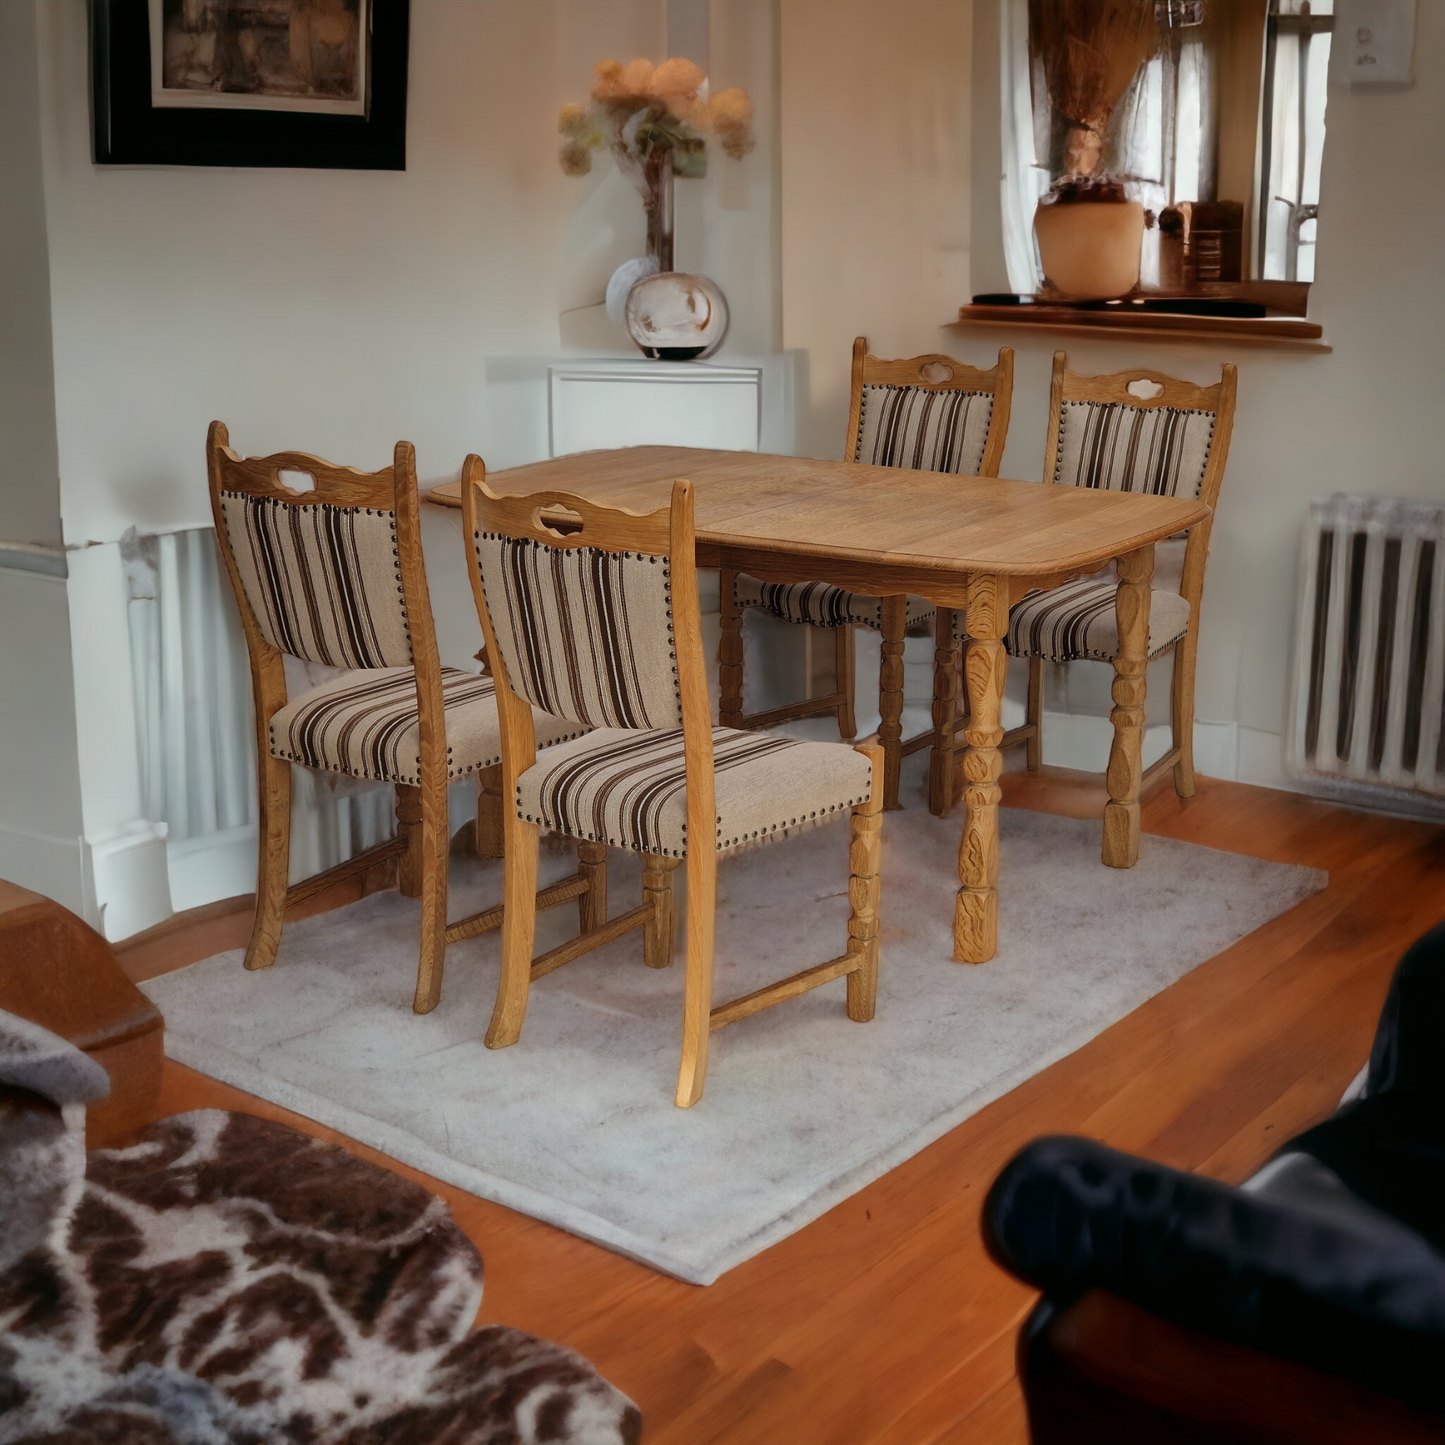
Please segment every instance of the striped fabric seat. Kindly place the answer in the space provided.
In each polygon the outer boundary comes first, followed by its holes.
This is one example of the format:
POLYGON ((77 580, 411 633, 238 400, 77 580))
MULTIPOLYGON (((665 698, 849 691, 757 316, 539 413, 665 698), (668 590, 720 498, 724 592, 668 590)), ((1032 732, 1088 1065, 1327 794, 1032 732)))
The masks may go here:
MULTIPOLYGON (((1006 649, 1013 656, 1038 656, 1057 663, 1087 658, 1112 662, 1119 650, 1116 598, 1117 581, 1085 578, 1072 581, 1050 590, 1030 592, 1010 610, 1006 649)), ((1189 627, 1190 605, 1178 592, 1155 588, 1151 589, 1149 655, 1155 657, 1182 637, 1189 627)), ((962 612, 955 615, 955 638, 961 641, 965 637, 962 612)))
POLYGON ((401 583, 395 512, 376 509, 299 505, 222 490, 220 500, 233 555, 245 593, 262 635, 273 647, 304 660, 350 670, 410 666, 412 653, 401 583))
POLYGON ((865 385, 861 390, 861 412, 854 461, 873 465, 971 475, 978 473, 987 439, 994 401, 993 393, 934 389, 901 385, 865 385))
POLYGON ((484 597, 512 689, 547 713, 593 726, 645 729, 681 726, 681 706, 671 608, 669 559, 640 553, 617 553, 587 546, 555 547, 498 533, 477 533, 474 538, 484 597))
MULTIPOLYGON (((791 623, 806 623, 823 628, 835 628, 849 624, 861 625, 877 630, 881 629, 881 598, 851 593, 835 585, 819 583, 771 584, 745 574, 738 574, 735 589, 736 604, 740 608, 754 607, 791 623)), ((936 613, 933 604, 920 597, 909 595, 907 599, 907 626, 926 621, 936 613)))
MULTIPOLYGON (((269 720, 271 755, 305 767, 367 779, 414 785, 420 784, 420 753, 415 676, 411 667, 359 671, 313 688, 292 699, 269 720)), ((501 762, 501 743, 493 679, 443 667, 442 676, 447 746, 447 777, 456 778, 501 762)), ((534 709, 538 747, 581 736, 586 726, 552 717, 534 709)))
POLYGON ((1168 496, 1197 498, 1211 448, 1216 416, 1214 412, 1159 407, 1145 408, 1119 403, 1065 402, 1062 406, 1054 481, 1078 486, 1168 496))
MULTIPOLYGON (((518 811, 525 819, 571 836, 660 856, 686 857, 687 849, 683 734, 680 729, 638 732, 601 728, 584 738, 551 749, 518 780, 518 811)), ((714 845, 719 851, 868 801, 872 779, 866 755, 836 744, 812 743, 765 733, 713 728, 717 825, 714 845)))

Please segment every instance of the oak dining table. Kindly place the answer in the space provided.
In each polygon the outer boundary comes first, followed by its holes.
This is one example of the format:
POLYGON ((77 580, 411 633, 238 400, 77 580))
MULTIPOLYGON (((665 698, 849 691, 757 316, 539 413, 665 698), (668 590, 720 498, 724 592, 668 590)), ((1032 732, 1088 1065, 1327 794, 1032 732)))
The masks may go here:
MULTIPOLYGON (((963 728, 963 817, 954 905, 954 959, 984 963, 996 953, 1002 712, 1009 607, 1026 594, 1117 563, 1120 653, 1116 656, 1102 862, 1128 869, 1137 860, 1153 544, 1206 520, 1211 509, 1197 500, 756 453, 653 445, 572 454, 487 475, 494 492, 516 495, 551 490, 573 493, 594 503, 646 512, 667 506, 674 479, 690 479, 694 489, 697 565, 751 574, 770 582, 827 582, 883 599, 918 594, 940 608, 936 634, 933 718, 949 720, 935 738, 934 769, 953 769, 952 699, 958 683, 951 613, 962 610, 967 640, 962 672, 970 711, 963 728)), ((722 665, 736 665, 737 609, 724 607, 722 665)), ((427 500, 442 507, 460 507, 460 482, 430 488, 427 500)))

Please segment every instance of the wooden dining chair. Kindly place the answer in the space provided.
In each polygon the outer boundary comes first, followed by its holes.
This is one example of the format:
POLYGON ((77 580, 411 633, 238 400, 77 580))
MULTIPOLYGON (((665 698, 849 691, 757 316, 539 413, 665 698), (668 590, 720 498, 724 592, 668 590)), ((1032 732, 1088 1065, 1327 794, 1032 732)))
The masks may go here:
MULTIPOLYGON (((902 757, 933 742, 941 722, 910 740, 902 739, 905 630, 935 617, 934 604, 915 596, 882 598, 852 593, 839 586, 821 583, 776 584, 724 569, 720 574, 721 646, 721 723, 734 728, 759 728, 802 717, 835 713, 842 738, 855 736, 855 626, 865 626, 882 633, 878 737, 885 755, 883 801, 885 809, 899 808, 899 776, 902 757), (751 607, 790 623, 807 624, 834 632, 836 689, 832 694, 749 715, 743 714, 742 616, 751 607)), ((1013 350, 1002 346, 995 367, 984 371, 943 355, 929 354, 902 360, 884 360, 868 354, 866 337, 857 337, 853 350, 851 400, 844 458, 869 465, 997 477, 1006 441, 1011 403, 1013 350)))
POLYGON ((878 967, 881 749, 802 741, 711 725, 695 570, 693 495, 689 481, 674 482, 670 505, 649 514, 602 507, 563 492, 498 497, 486 487, 483 461, 471 455, 462 469, 462 493, 473 586, 497 686, 505 793, 516 804, 504 812, 506 881, 501 979, 486 1044, 501 1049, 520 1038, 531 982, 632 929, 643 928, 643 963, 656 969, 670 965, 673 940, 671 874, 685 859, 687 887, 683 1038, 676 1104, 688 1108, 702 1097, 711 1031, 842 976, 846 977, 846 1016, 861 1023, 874 1017, 878 967), (712 1006, 717 853, 851 809, 849 917, 846 947, 839 956, 720 1006, 712 1006), (643 904, 609 919, 604 909, 579 936, 534 959, 533 897, 541 826, 590 843, 636 851, 644 856, 643 904), (536 758, 534 717, 537 707, 593 730, 536 758))
MULTIPOLYGON (((1226 467, 1236 400, 1236 366, 1223 364, 1220 382, 1204 387, 1144 368, 1086 377, 1068 369, 1066 352, 1054 354, 1044 472, 1045 483, 1199 499, 1215 508, 1226 467)), ((1104 576, 1077 578, 1051 590, 1030 592, 1011 607, 1006 646, 1009 655, 1029 658, 1026 721, 1003 736, 1002 747, 1025 745, 1030 772, 1043 766, 1044 664, 1089 660, 1112 663, 1120 648, 1116 601, 1119 574, 1113 567, 1104 576)), ((1179 797, 1195 794, 1192 741, 1199 614, 1213 513, 1209 518, 1180 536, 1156 545, 1156 572, 1150 589, 1149 660, 1172 652, 1171 749, 1142 775, 1141 791, 1170 768, 1179 797)), ((952 756, 935 761, 934 774, 953 778, 952 756)), ((963 646, 962 618, 955 621, 955 640, 963 646)))
MULTIPOLYGON (((249 656, 257 740, 259 858, 254 924, 244 966, 261 970, 275 963, 286 908, 395 855, 400 893, 421 899, 421 936, 414 1009, 425 1014, 439 1002, 445 947, 501 926, 500 906, 447 925, 448 783, 501 763, 501 745, 494 680, 440 665, 422 554, 414 448, 399 441, 392 465, 369 474, 296 451, 243 459, 230 448, 227 427, 217 420, 208 430, 207 463, 217 542, 239 609, 249 656), (391 783, 396 786, 399 835, 321 874, 288 887, 292 766, 391 783), (293 697, 288 696, 283 655, 345 671, 293 697), (310 475, 314 490, 293 490, 284 479, 310 475)), ((583 844, 578 874, 538 895, 538 907, 577 898, 584 920, 605 890, 605 849, 583 844)), ((533 726, 543 744, 578 737, 586 726, 538 713, 533 726)))

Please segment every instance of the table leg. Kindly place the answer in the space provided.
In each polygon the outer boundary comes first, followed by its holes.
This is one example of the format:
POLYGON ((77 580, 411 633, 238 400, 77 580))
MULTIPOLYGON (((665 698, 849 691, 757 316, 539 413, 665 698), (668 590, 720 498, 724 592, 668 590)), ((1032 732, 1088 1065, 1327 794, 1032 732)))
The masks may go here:
POLYGON ((737 729, 741 725, 743 700, 743 650, 741 634, 742 618, 736 602, 736 571, 724 568, 719 572, 720 592, 720 725, 737 729))
POLYGON ((884 810, 897 810, 902 807, 899 798, 902 734, 901 718, 903 706, 904 671, 903 659, 906 624, 906 596, 888 596, 883 598, 881 608, 880 711, 879 740, 884 750, 883 804, 884 810))
POLYGON ((1149 544, 1118 559, 1119 583, 1116 596, 1119 642, 1112 693, 1114 705, 1111 716, 1114 732, 1107 773, 1109 799, 1104 816, 1102 860, 1107 867, 1130 868, 1137 862, 1140 825, 1139 791, 1142 773, 1142 745, 1144 733, 1151 583, 1154 567, 1154 546, 1149 544))
POLYGON ((934 738, 930 754, 929 805, 931 814, 941 817, 946 816, 952 807, 957 702, 959 645, 953 635, 955 610, 941 606, 936 613, 932 715, 934 738))
POLYGON ((958 857, 959 890, 956 896, 954 927, 954 959, 961 962, 983 963, 994 956, 997 940, 998 810, 1001 793, 1001 706, 1006 678, 1007 660, 1003 640, 1008 624, 1009 578, 982 574, 970 576, 967 587, 965 624, 969 640, 964 661, 964 673, 971 713, 963 734, 968 745, 963 761, 964 787, 964 822, 958 857))

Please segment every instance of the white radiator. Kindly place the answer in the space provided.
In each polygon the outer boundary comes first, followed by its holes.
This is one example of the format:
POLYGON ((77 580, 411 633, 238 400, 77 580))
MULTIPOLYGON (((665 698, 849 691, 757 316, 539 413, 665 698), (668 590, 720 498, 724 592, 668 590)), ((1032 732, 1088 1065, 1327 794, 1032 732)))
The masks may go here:
POLYGON ((1292 774, 1324 782, 1323 791, 1343 797, 1432 811, 1445 796, 1445 522, 1445 505, 1338 494, 1312 502, 1305 538, 1294 668, 1294 696, 1287 759, 1292 774))

